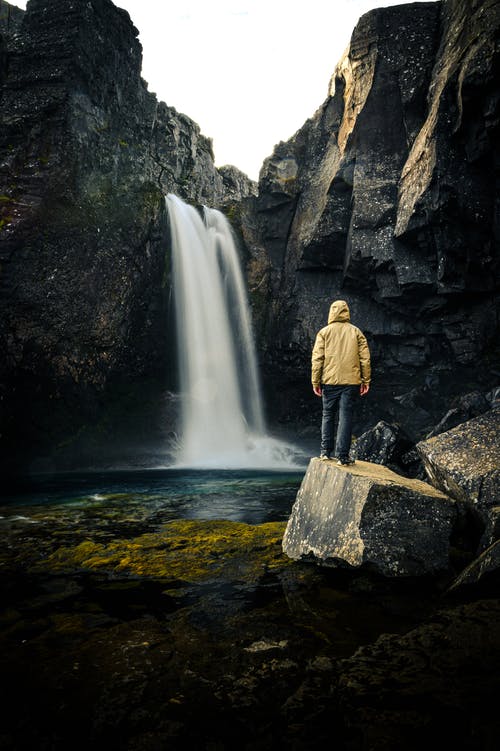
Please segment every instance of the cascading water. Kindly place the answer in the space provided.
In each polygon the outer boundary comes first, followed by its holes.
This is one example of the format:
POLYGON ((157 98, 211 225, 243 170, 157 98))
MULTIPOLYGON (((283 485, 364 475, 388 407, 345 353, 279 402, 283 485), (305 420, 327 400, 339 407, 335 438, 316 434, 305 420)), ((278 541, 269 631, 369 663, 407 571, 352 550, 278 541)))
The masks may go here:
POLYGON ((182 402, 181 433, 176 461, 176 466, 231 468, 273 468, 296 467, 297 449, 266 435, 250 315, 245 286, 231 227, 222 212, 204 207, 204 221, 197 210, 170 193, 166 199, 172 236, 173 279, 177 332, 180 384, 182 402))

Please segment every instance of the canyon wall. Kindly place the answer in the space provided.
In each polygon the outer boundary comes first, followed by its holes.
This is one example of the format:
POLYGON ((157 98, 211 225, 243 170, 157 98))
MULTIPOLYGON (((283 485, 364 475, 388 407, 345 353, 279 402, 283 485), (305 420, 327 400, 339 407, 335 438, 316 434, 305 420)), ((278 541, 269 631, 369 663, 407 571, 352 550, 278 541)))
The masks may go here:
POLYGON ((418 3, 378 9, 363 16, 354 30, 348 51, 335 69, 326 101, 289 141, 278 145, 261 170, 258 196, 244 201, 242 228, 249 254, 248 271, 271 416, 300 435, 310 433, 320 417, 310 390, 310 353, 316 331, 325 324, 331 300, 338 298, 349 301, 353 321, 367 334, 374 360, 374 385, 360 412, 358 429, 379 418, 400 419, 416 438, 446 409, 446 400, 461 391, 489 388, 500 381, 498 342, 499 304, 499 57, 498 53, 499 5, 491 0, 445 0, 441 3, 418 3))
MULTIPOLYGON (((169 236, 163 195, 173 192, 194 204, 221 205, 226 195, 236 200, 253 189, 252 183, 235 168, 215 169, 211 141, 200 133, 199 125, 152 95, 141 77, 142 49, 128 14, 108 0, 30 0, 26 13, 3 2, 0 23, 0 365, 0 454, 8 469, 54 452, 62 463, 90 461, 106 452, 125 458, 124 443, 129 441, 134 454, 147 445, 161 451, 163 423, 156 418, 167 405, 164 388, 175 388, 174 344, 170 333, 169 236)), ((170 429, 167 415, 163 429, 170 429)))

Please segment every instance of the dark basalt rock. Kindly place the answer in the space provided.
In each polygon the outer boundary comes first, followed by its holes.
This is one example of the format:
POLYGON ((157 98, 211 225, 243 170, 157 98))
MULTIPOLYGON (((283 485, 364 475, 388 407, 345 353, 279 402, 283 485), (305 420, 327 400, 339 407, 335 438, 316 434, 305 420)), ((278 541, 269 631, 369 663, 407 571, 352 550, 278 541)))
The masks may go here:
POLYGON ((485 524, 478 548, 478 552, 484 551, 497 541, 500 540, 500 505, 495 505, 488 508, 483 520, 485 524))
POLYGON ((385 465, 396 469, 401 462, 402 458, 412 447, 412 442, 399 424, 390 424, 380 420, 374 427, 357 438, 354 444, 353 453, 357 459, 369 462, 385 465))
POLYGON ((50 455, 57 456, 58 466, 86 465, 116 459, 133 461, 152 450, 164 452, 173 423, 167 416, 175 412, 166 390, 175 387, 169 275, 169 235, 163 194, 173 192, 193 203, 222 204, 229 181, 232 201, 253 190, 251 181, 228 171, 223 175, 214 168, 211 142, 191 119, 156 99, 140 76, 142 49, 128 14, 108 0, 31 0, 25 14, 3 3, 0 31, 0 348, 0 416, 1 424, 0 453, 5 470, 23 469, 45 455, 40 469, 51 465, 50 455))
POLYGON ((500 409, 495 408, 446 432, 428 439, 417 444, 417 449, 421 457, 430 480, 435 486, 457 500, 474 506, 480 512, 497 504, 500 493, 500 409))
POLYGON ((499 533, 500 457, 499 435, 500 421, 500 409, 496 407, 479 416, 438 435, 417 444, 416 449, 421 458, 430 482, 458 501, 462 520, 461 531, 457 530, 457 538, 462 540, 473 554, 478 555, 498 539, 499 533))
POLYGON ((498 625, 499 600, 485 599, 439 612, 426 623, 402 636, 385 634, 373 644, 363 647, 339 666, 341 672, 333 704, 340 703, 344 723, 349 729, 350 744, 346 748, 382 748, 394 751, 400 748, 416 750, 425 745, 449 745, 461 749, 479 748, 493 751, 499 727, 492 698, 498 689, 498 678, 495 673, 500 663, 500 633, 498 625))
POLYGON ((499 237, 497 196, 499 127, 498 56, 495 35, 499 27, 498 3, 463 0, 411 4, 369 12, 358 21, 347 56, 337 66, 326 101, 289 142, 279 144, 262 167, 259 189, 235 168, 214 169, 211 143, 189 118, 155 99, 140 76, 141 47, 127 13, 108 1, 31 0, 26 14, 3 2, 0 29, 0 342, 4 356, 0 363, 0 453, 6 469, 24 468, 45 453, 44 467, 54 460, 66 466, 104 461, 111 445, 124 462, 154 450, 164 453, 175 428, 177 386, 170 303, 168 229, 162 194, 173 191, 189 201, 224 207, 246 244, 247 271, 270 423, 303 441, 317 434, 320 411, 309 384, 310 353, 315 332, 324 324, 332 297, 348 298, 353 320, 367 335, 373 355, 374 375, 371 393, 359 404, 354 433, 359 435, 382 420, 402 425, 414 443, 429 434, 460 394, 493 389, 500 374, 498 342, 499 237))
POLYGON ((258 197, 246 202, 242 223, 250 254, 249 278, 263 277, 268 291, 255 287, 256 327, 260 334, 269 404, 277 419, 294 425, 294 416, 286 404, 292 404, 306 422, 311 419, 313 400, 297 396, 309 391, 309 358, 316 331, 324 325, 331 299, 348 299, 354 323, 366 333, 373 354, 374 374, 372 389, 359 413, 357 429, 362 432, 380 420, 401 422, 415 441, 424 437, 444 414, 443 406, 461 393, 492 388, 498 380, 499 261, 500 257, 497 196, 499 127, 498 47, 495 40, 500 24, 498 3, 446 0, 440 3, 415 3, 371 11, 359 20, 346 55, 336 67, 325 103, 287 143, 280 143, 261 169, 258 197), (394 398, 424 388, 430 374, 435 382, 418 409, 406 404, 403 417, 394 398), (270 398, 277 384, 287 393, 283 403, 270 398))

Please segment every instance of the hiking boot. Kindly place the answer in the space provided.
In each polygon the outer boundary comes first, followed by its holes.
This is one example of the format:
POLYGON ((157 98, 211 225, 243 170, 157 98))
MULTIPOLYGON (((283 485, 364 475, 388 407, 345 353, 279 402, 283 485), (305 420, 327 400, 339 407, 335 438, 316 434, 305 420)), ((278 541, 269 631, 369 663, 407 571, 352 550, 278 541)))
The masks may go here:
POLYGON ((331 460, 331 458, 330 454, 325 452, 321 452, 320 457, 319 457, 321 461, 331 460))
POLYGON ((343 459, 341 458, 338 459, 337 464, 343 466, 350 466, 352 465, 356 462, 348 457, 343 459))

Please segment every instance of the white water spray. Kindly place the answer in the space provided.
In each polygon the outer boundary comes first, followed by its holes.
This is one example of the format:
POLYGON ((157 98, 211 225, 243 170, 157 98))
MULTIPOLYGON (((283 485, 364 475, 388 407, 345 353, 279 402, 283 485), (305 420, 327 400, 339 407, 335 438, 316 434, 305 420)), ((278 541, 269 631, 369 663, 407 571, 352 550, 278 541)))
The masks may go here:
POLYGON ((166 199, 172 238, 173 276, 182 407, 182 432, 176 462, 177 466, 227 468, 273 468, 298 467, 294 460, 298 453, 298 449, 266 435, 257 366, 245 286, 231 227, 221 212, 204 207, 204 221, 197 210, 170 193, 166 199))

